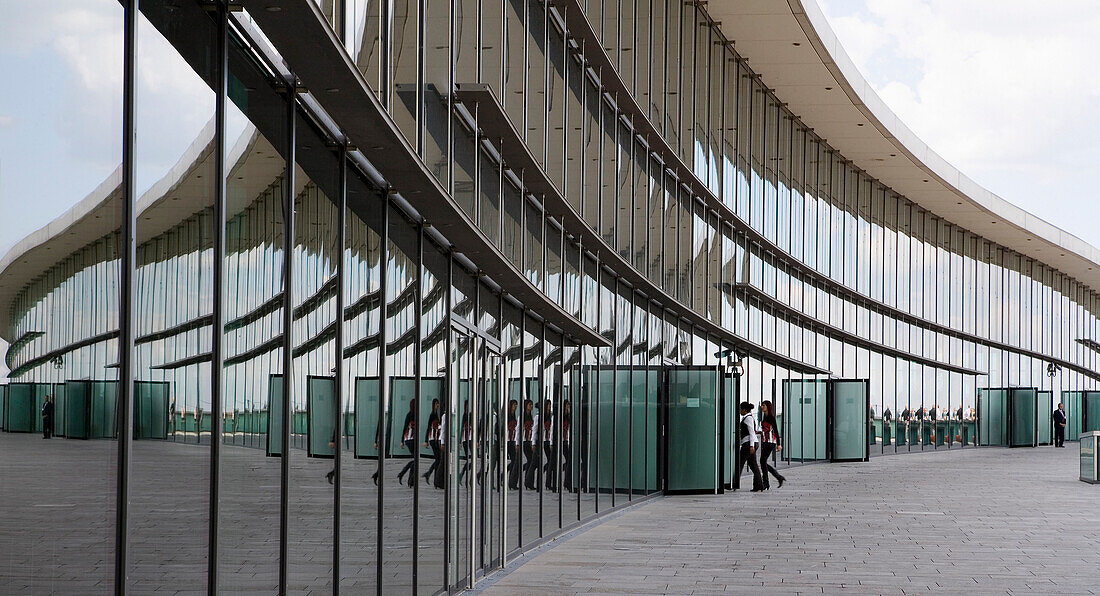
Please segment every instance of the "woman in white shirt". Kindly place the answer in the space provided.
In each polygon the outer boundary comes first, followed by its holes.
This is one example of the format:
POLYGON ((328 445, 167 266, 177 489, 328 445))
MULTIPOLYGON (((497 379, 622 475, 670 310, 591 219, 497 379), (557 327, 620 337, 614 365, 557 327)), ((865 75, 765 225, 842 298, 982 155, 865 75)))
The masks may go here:
POLYGON ((740 437, 739 454, 740 462, 737 473, 739 477, 743 471, 746 462, 753 473, 753 487, 751 492, 763 492, 763 487, 760 469, 757 460, 756 451, 760 441, 756 432, 757 423, 751 412, 755 406, 749 402, 742 402, 739 408, 740 412, 739 433, 740 437))

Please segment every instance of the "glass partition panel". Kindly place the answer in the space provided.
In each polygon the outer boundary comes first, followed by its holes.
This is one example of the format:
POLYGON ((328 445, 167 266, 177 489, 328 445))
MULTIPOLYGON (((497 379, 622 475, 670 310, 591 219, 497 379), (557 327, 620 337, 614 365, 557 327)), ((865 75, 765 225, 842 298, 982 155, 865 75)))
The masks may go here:
POLYGON ((979 389, 978 402, 978 433, 980 446, 1007 446, 1006 428, 1007 424, 1008 392, 1004 389, 979 389))
POLYGON ((831 460, 836 461, 854 461, 865 460, 868 456, 868 382, 864 380, 829 380, 831 392, 831 431, 832 447, 831 460))
POLYGON ((1053 393, 1050 391, 1038 391, 1036 395, 1037 403, 1036 409, 1037 427, 1037 445, 1052 445, 1053 415, 1053 393))
POLYGON ((718 392, 717 373, 713 370, 696 370, 671 368, 667 372, 668 408, 668 466, 667 491, 714 492, 718 490, 719 471, 718 466, 719 432, 718 392))
POLYGON ((1037 397, 1037 390, 1029 388, 1016 388, 1009 390, 1009 415, 1008 419, 1010 424, 1009 434, 1010 438, 1009 447, 1030 446, 1035 446, 1037 437, 1037 419, 1036 415, 1037 397))

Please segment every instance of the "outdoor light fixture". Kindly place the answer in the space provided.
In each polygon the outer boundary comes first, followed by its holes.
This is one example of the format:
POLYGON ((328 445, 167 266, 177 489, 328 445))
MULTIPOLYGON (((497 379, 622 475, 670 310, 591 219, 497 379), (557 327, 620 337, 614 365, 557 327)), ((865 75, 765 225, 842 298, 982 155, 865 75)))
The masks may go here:
POLYGON ((59 355, 50 360, 50 361, 53 366, 56 370, 61 370, 64 366, 64 362, 63 357, 59 355))
POLYGON ((1047 375, 1053 379, 1061 370, 1061 366, 1053 362, 1048 364, 1047 369, 1047 375))

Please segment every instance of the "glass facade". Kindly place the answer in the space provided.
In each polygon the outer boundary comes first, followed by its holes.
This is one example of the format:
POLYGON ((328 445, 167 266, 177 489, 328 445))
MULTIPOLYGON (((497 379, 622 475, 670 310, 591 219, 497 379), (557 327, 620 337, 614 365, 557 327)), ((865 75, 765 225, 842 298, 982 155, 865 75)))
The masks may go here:
MULTIPOLYGON (((1007 387, 1031 388, 1069 406, 1074 429, 1087 429, 1079 404, 1100 387, 1096 363, 1100 295, 1077 280, 934 215, 855 167, 788 109, 733 50, 701 4, 661 1, 380 2, 339 0, 252 14, 225 3, 147 1, 134 6, 96 0, 123 78, 110 92, 118 113, 85 114, 117 138, 92 194, 72 200, 83 240, 29 249, 38 270, 0 272, 18 282, 2 324, 11 374, 1 395, 0 422, 7 433, 42 431, 41 404, 52 395, 58 437, 97 439, 81 445, 80 500, 66 494, 64 469, 38 479, 60 493, 58 519, 89 531, 49 539, 48 558, 12 557, 17 543, 1 538, 0 577, 92 576, 102 592, 121 578, 135 591, 184 586, 187 590, 434 593, 466 589, 510 559, 586 520, 688 482, 658 430, 664 421, 726 428, 736 400, 770 401, 795 447, 782 452, 787 464, 824 458, 824 378, 865 380, 870 404, 865 435, 872 454, 978 445, 982 400, 1007 387), (167 121, 172 102, 139 86, 165 76, 188 99, 193 135, 167 121), (96 557, 65 556, 90 544, 96 557), (177 148, 168 160, 153 149, 177 148)), ((715 462, 728 486, 732 448, 708 436, 715 462)), ((17 505, 5 515, 31 516, 30 506, 17 505)))

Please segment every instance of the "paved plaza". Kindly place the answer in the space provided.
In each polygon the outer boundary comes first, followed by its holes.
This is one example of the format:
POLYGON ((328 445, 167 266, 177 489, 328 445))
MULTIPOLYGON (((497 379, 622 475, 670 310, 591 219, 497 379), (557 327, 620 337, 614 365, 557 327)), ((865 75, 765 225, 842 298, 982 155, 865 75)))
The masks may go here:
POLYGON ((566 594, 589 593, 650 594, 816 594, 827 593, 907 594, 932 592, 962 594, 1100 594, 1100 487, 1078 482, 1078 447, 1070 442, 1065 449, 961 449, 878 457, 867 463, 806 465, 785 471, 789 483, 759 495, 746 492, 704 497, 668 497, 650 502, 555 544, 482 590, 484 594, 566 594))
MULTIPOLYGON (((611 515, 605 521, 576 529, 527 556, 526 562, 482 583, 485 594, 666 593, 849 593, 1084 594, 1100 593, 1100 487, 1078 482, 1077 444, 1064 449, 958 449, 877 457, 867 463, 804 465, 783 470, 790 482, 766 493, 660 498, 611 515)), ((0 435, 0 594, 103 593, 111 590, 114 446, 110 441, 43 441, 33 435, 0 435)), ((135 593, 203 593, 205 586, 206 448, 144 440, 134 444, 134 477, 131 519, 131 577, 135 593)), ((227 593, 273 593, 277 580, 279 461, 254 448, 226 447, 223 452, 222 551, 219 557, 227 593)), ((331 489, 322 478, 333 462, 294 456, 292 465, 291 584, 300 592, 327 593, 331 588, 331 489)), ((374 592, 377 491, 370 480, 372 462, 348 459, 346 472, 341 583, 345 594, 374 592)), ((384 593, 411 593, 411 489, 397 487, 386 492, 387 509, 384 593)), ((442 584, 443 530, 441 492, 421 490, 420 574, 430 584, 442 584)), ((538 538, 539 519, 516 507, 510 515, 522 524, 524 536, 538 538)), ((576 510, 576 495, 566 494, 565 511, 576 510)))

